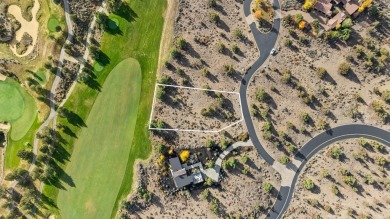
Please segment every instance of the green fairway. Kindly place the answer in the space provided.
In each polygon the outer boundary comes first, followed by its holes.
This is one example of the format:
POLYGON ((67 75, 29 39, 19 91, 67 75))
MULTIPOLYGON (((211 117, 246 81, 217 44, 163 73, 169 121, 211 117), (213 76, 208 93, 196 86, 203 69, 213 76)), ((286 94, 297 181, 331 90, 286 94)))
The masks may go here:
MULTIPOLYGON (((117 156, 118 161, 99 159, 93 162, 92 149, 89 155, 83 154, 80 143, 86 132, 82 126, 73 123, 65 118, 59 118, 57 122, 69 127, 68 133, 59 130, 59 135, 64 139, 63 148, 71 155, 69 164, 61 159, 57 160, 59 181, 45 186, 43 191, 48 200, 45 206, 51 211, 65 219, 70 218, 113 218, 117 210, 119 201, 129 193, 133 179, 133 166, 136 159, 146 159, 149 155, 152 147, 149 136, 148 124, 152 103, 159 53, 160 43, 164 21, 162 16, 166 6, 166 1, 144 0, 142 1, 128 1, 128 7, 124 7, 118 15, 110 15, 110 19, 115 19, 119 21, 118 34, 105 33, 101 42, 101 49, 109 59, 109 63, 104 66, 93 64, 95 79, 94 86, 82 84, 77 84, 64 107, 77 115, 79 121, 89 123, 94 119, 103 120, 93 115, 89 116, 93 107, 93 111, 99 95, 99 89, 95 84, 107 86, 105 80, 116 65, 127 58, 134 58, 139 62, 142 72, 141 91, 133 139, 126 138, 121 141, 126 144, 128 151, 123 151, 123 156, 117 156), (77 167, 81 172, 84 168, 91 169, 96 169, 100 171, 101 177, 110 175, 119 168, 126 168, 119 179, 121 184, 118 190, 109 189, 112 185, 96 182, 88 182, 89 176, 85 175, 84 181, 79 183, 75 182, 76 190, 70 189, 69 196, 65 189, 72 185, 72 179, 77 180, 78 176, 67 173, 77 167), (103 190, 115 194, 115 199, 107 198, 110 194, 105 194, 95 200, 86 200, 90 194, 77 193, 79 187, 85 188, 92 185, 89 191, 97 192, 103 190), (103 206, 110 206, 103 209, 110 212, 104 212, 104 217, 93 212, 96 205, 96 211, 103 206), (112 166, 116 161, 124 166, 108 169, 103 166, 107 165, 112 166), (74 212, 82 212, 89 208, 88 214, 74 216, 74 212), (86 201, 85 205, 79 205, 78 196, 86 201), (83 166, 87 156, 91 156, 91 162, 83 166), (60 209, 54 208, 51 202, 57 203, 60 209), (67 197, 73 197, 66 204, 67 197), (75 135, 69 135, 69 131, 75 135), (63 169, 68 170, 64 174, 63 169), (69 169, 65 167, 69 165, 69 169)), ((123 92, 111 98, 122 98, 123 95, 131 99, 130 95, 123 92)), ((111 128, 106 128, 104 135, 110 136, 111 128)), ((104 108, 110 108, 110 104, 105 104, 104 108)), ((89 145, 97 149, 99 145, 89 145)), ((119 121, 127 118, 123 117, 119 121)), ((88 125, 88 129, 92 128, 88 125)))
POLYGON ((141 70, 138 62, 134 59, 126 59, 117 65, 109 75, 104 84, 102 91, 97 98, 86 123, 88 128, 83 129, 79 137, 75 144, 72 159, 78 162, 70 162, 65 171, 73 178, 75 187, 66 186, 66 190, 61 190, 58 196, 58 204, 63 218, 102 218, 109 218, 112 210, 125 173, 128 156, 131 147, 130 143, 133 139, 134 130, 136 123, 141 86, 141 70))
POLYGON ((5 168, 14 168, 18 166, 20 161, 19 157, 16 156, 17 151, 22 148, 24 143, 23 140, 30 141, 31 137, 33 133, 31 129, 37 122, 37 108, 34 100, 25 89, 24 89, 16 82, 10 79, 5 80, 7 81, 0 81, 0 121, 7 121, 11 123, 10 137, 6 155, 5 160, 5 168))

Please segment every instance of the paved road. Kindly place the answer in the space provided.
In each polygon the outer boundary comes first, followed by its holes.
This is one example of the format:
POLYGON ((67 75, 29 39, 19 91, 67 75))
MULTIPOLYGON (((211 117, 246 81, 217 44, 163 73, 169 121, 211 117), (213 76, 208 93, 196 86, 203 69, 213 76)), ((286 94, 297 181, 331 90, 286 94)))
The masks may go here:
MULTIPOLYGON (((253 34, 260 53, 260 56, 252 65, 242 80, 240 88, 240 94, 242 102, 242 107, 244 118, 250 137, 260 156, 267 162, 282 174, 282 184, 276 201, 266 218, 269 219, 280 219, 286 211, 293 197, 294 191, 300 172, 304 167, 308 160, 318 153, 321 150, 335 142, 342 140, 362 137, 380 142, 385 145, 390 147, 390 132, 369 125, 357 124, 343 125, 324 132, 318 135, 305 144, 296 154, 290 163, 285 167, 276 162, 267 152, 261 144, 257 136, 250 113, 250 107, 247 98, 247 91, 250 80, 255 73, 264 63, 270 55, 270 52, 275 45, 280 28, 280 19, 278 15, 274 21, 274 26, 272 31, 268 33, 261 33, 253 22, 249 24, 251 30, 253 34)), ((246 17, 250 16, 250 5, 252 0, 245 0, 244 5, 244 12, 246 17)), ((280 14, 280 6, 278 0, 274 0, 274 7, 277 14, 280 14)), ((251 22, 252 19, 246 19, 251 22)))
MULTIPOLYGON (((274 163, 274 159, 269 155, 263 147, 258 139, 253 123, 247 98, 247 91, 249 84, 250 80, 255 73, 267 59, 269 57, 270 53, 276 42, 278 35, 280 27, 280 19, 276 18, 274 21, 274 26, 271 32, 267 33, 261 33, 256 26, 254 22, 250 24, 250 28, 255 40, 260 53, 260 57, 256 60, 247 72, 243 78, 239 91, 242 103, 242 107, 244 119, 247 126, 248 131, 254 145, 257 149, 260 155, 271 165, 274 163)), ((251 16, 250 5, 252 0, 244 0, 244 13, 246 17, 251 16)), ((280 10, 280 5, 278 1, 274 1, 274 5, 275 11, 280 10)))

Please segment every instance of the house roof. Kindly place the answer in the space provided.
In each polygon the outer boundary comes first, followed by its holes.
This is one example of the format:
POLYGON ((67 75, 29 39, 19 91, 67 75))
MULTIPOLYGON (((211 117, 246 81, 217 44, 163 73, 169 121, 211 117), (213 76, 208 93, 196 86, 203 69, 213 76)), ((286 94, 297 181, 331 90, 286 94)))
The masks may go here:
POLYGON ((193 178, 193 183, 196 184, 204 181, 203 178, 202 174, 200 173, 202 172, 199 172, 192 174, 193 178))
POLYGON ((191 176, 189 176, 185 174, 186 175, 182 175, 174 177, 173 176, 173 180, 175 184, 176 188, 181 188, 191 184, 193 181, 193 177, 191 176))
POLYGON ((315 9, 316 9, 324 13, 329 16, 332 14, 331 10, 332 6, 332 3, 331 5, 330 0, 318 0, 315 5, 315 9))
POLYGON ((183 169, 183 168, 180 161, 178 157, 174 157, 174 158, 169 159, 169 162, 171 166, 173 172, 183 169))
POLYGON ((359 6, 355 1, 349 0, 351 1, 346 2, 346 4, 344 4, 344 8, 346 11, 348 15, 352 15, 354 13, 358 10, 359 6))
POLYGON ((327 22, 327 26, 328 28, 326 29, 332 29, 336 27, 336 25, 341 23, 347 16, 344 12, 340 12, 332 18, 327 22))

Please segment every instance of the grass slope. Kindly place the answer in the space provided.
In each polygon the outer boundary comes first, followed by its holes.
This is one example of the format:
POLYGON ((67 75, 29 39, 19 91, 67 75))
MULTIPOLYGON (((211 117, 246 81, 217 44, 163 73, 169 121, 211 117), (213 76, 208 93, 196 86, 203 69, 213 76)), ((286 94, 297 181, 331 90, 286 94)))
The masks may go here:
POLYGON ((134 59, 129 58, 118 64, 112 71, 105 82, 102 91, 99 95, 91 111, 86 124, 88 128, 82 130, 79 137, 75 144, 72 159, 75 162, 70 162, 65 171, 73 178, 75 187, 66 186, 65 189, 60 191, 58 197, 58 206, 61 211, 62 218, 82 218, 86 219, 91 218, 109 218, 124 176, 128 157, 135 127, 141 88, 141 70, 138 62, 134 59))
MULTIPOLYGON (((147 126, 151 109, 158 61, 160 43, 163 27, 163 13, 166 7, 166 1, 145 0, 141 1, 131 1, 128 3, 129 7, 117 15, 111 15, 110 18, 119 20, 119 33, 115 35, 106 33, 103 37, 101 44, 101 49, 110 59, 110 63, 104 67, 101 71, 95 71, 96 79, 96 83, 103 84, 111 70, 121 61, 130 57, 134 58, 139 62, 142 71, 141 92, 135 131, 134 133, 133 142, 128 142, 130 149, 126 159, 126 170, 111 213, 111 218, 116 212, 119 201, 129 193, 133 178, 133 166, 135 159, 139 158, 143 159, 147 158, 151 150, 151 143, 149 137, 149 133, 147 126)), ((78 84, 70 97, 64 107, 72 111, 81 121, 87 118, 99 92, 97 89, 93 89, 83 84, 78 84)), ((59 190, 64 188, 66 184, 72 185, 72 177, 62 171, 68 164, 61 158, 56 158, 59 169, 56 170, 59 177, 57 182, 44 186, 44 195, 46 199, 46 206, 51 211, 59 215, 62 209, 58 210, 55 205, 59 190)), ((71 155, 76 138, 69 135, 60 131, 61 136, 66 142, 61 146, 71 155)), ((80 135, 81 126, 73 122, 64 118, 60 118, 59 122, 69 128, 71 132, 78 136, 80 135)), ((100 168, 102 164, 96 164, 95 168, 100 168)), ((79 162, 72 158, 72 162, 79 162)), ((115 171, 114 168, 108 171, 115 171)))

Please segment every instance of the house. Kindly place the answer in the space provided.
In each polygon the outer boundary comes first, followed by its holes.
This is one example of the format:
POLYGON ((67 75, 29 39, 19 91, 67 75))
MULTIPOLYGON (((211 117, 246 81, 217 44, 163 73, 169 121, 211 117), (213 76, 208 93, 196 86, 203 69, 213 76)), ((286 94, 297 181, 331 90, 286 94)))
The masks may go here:
POLYGON ((353 0, 342 0, 343 2, 343 6, 348 15, 352 15, 357 11, 359 7, 358 3, 353 0))
POLYGON ((190 175, 187 174, 187 170, 189 170, 193 168, 194 167, 201 167, 203 170, 201 163, 195 164, 190 166, 184 165, 182 165, 178 157, 173 158, 169 159, 169 162, 171 166, 171 170, 172 178, 177 189, 179 189, 188 185, 193 184, 197 184, 201 182, 203 182, 203 177, 201 172, 196 172, 190 175))
POLYGON ((332 14, 332 10, 333 4, 332 6, 331 0, 318 0, 315 5, 314 8, 319 11, 327 15, 327 16, 331 16, 332 14))
POLYGON ((335 28, 337 25, 344 21, 347 17, 347 15, 343 12, 339 12, 339 13, 330 19, 327 23, 325 29, 327 30, 335 28))

